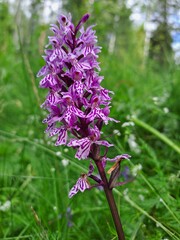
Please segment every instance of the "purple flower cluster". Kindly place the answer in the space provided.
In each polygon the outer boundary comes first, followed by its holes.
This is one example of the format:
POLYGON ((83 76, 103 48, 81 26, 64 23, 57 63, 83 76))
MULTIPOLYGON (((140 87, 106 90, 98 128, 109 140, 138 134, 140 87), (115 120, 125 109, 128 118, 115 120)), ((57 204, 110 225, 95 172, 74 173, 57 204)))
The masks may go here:
MULTIPOLYGON (((41 106, 49 111, 49 115, 42 121, 47 124, 46 132, 51 136, 57 135, 56 146, 61 145, 66 145, 77 149, 75 157, 79 159, 85 159, 89 157, 96 161, 100 159, 100 146, 110 147, 113 145, 101 139, 101 129, 104 124, 108 124, 108 121, 117 121, 109 117, 111 97, 109 96, 112 92, 102 87, 100 84, 103 79, 99 74, 100 68, 97 60, 100 49, 97 45, 97 38, 92 26, 84 29, 83 24, 89 19, 89 14, 85 14, 76 26, 73 25, 70 15, 66 16, 62 15, 58 18, 58 25, 52 24, 50 29, 55 34, 49 37, 49 41, 43 57, 46 63, 37 74, 38 78, 44 76, 40 82, 40 87, 50 89, 43 105, 41 106)), ((81 180, 76 184, 80 187, 73 189, 70 194, 70 197, 78 191, 82 191, 90 187, 86 180, 91 172, 82 176, 81 180)))

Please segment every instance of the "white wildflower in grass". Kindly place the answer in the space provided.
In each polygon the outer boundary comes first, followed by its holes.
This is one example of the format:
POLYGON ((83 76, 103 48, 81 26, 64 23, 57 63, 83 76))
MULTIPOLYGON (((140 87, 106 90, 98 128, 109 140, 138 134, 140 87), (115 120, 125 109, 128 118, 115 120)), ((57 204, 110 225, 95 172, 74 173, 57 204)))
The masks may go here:
POLYGON ((68 148, 64 148, 64 152, 66 153, 70 150, 68 148))
POLYGON ((169 93, 165 92, 164 91, 163 95, 157 97, 157 96, 152 97, 152 99, 154 103, 154 104, 159 105, 161 105, 165 103, 165 101, 166 103, 169 97, 169 93))
POLYGON ((131 115, 127 115, 126 118, 128 120, 129 120, 133 117, 131 115))
POLYGON ((170 174, 169 179, 169 181, 173 183, 174 182, 176 181, 176 175, 174 174, 170 174))
POLYGON ((139 199, 142 201, 144 201, 145 198, 144 197, 142 194, 139 194, 139 199))
POLYGON ((135 135, 134 134, 130 134, 128 140, 127 139, 130 148, 131 150, 132 151, 133 151, 138 154, 141 152, 141 151, 138 144, 137 144, 135 135))
POLYGON ((158 102, 159 98, 157 96, 153 96, 155 97, 152 97, 152 99, 154 102, 158 102))
POLYGON ((55 172, 55 168, 53 166, 50 170, 51 172, 55 172))
POLYGON ((123 192, 124 195, 126 196, 128 193, 129 189, 127 187, 123 192))
POLYGON ((33 136, 34 132, 31 128, 28 132, 29 137, 30 136, 33 136))
POLYGON ((11 205, 11 203, 8 199, 4 204, 1 205, 1 201, 0 204, 0 211, 3 211, 4 212, 10 209, 11 205))
POLYGON ((68 166, 69 162, 69 161, 70 160, 64 159, 61 161, 63 166, 65 167, 68 166))
POLYGON ((57 153, 56 151, 56 156, 61 156, 62 154, 59 150, 57 153))
POLYGON ((178 174, 170 174, 169 178, 169 182, 174 183, 178 181, 179 181, 180 175, 180 170, 176 173, 178 174))
POLYGON ((113 132, 114 135, 120 136, 121 134, 119 130, 118 129, 114 129, 113 132))
POLYGON ((133 165, 135 166, 131 169, 133 170, 131 171, 133 176, 137 176, 138 173, 141 169, 142 171, 142 165, 140 164, 136 164, 138 165, 133 165))
POLYGON ((56 211, 57 211, 57 206, 53 206, 53 210, 56 211))
POLYGON ((122 125, 122 127, 134 126, 135 125, 134 122, 130 121, 128 122, 124 122, 122 125))
POLYGON ((165 114, 169 113, 169 109, 166 107, 163 108, 164 113, 167 113, 165 114))
POLYGON ((152 98, 153 101, 155 105, 160 105, 161 104, 161 100, 160 97, 155 96, 155 97, 152 98))

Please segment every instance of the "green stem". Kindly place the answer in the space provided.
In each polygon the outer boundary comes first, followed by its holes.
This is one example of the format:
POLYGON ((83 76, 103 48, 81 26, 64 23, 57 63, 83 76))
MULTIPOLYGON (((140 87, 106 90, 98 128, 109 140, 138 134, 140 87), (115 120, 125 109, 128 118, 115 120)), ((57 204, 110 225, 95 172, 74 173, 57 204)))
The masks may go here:
POLYGON ((104 184, 104 189, 107 200, 110 208, 113 219, 116 229, 118 237, 119 240, 125 240, 124 233, 123 231, 121 222, 120 217, 118 213, 118 211, 114 198, 112 191, 113 190, 109 188, 109 186, 105 171, 101 161, 95 161, 97 167, 102 180, 104 184))
POLYGON ((176 145, 176 144, 163 134, 158 131, 154 128, 140 120, 136 118, 132 118, 132 121, 139 126, 142 127, 153 134, 161 140, 168 145, 173 149, 180 154, 180 147, 176 145))

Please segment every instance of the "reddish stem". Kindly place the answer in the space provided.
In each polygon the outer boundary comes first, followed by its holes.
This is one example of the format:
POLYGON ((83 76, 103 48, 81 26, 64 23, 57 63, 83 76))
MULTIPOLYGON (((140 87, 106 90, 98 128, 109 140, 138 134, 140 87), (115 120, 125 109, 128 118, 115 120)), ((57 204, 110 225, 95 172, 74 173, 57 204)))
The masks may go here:
POLYGON ((109 188, 109 186, 105 171, 101 161, 100 160, 96 160, 95 162, 102 180, 104 184, 105 185, 103 185, 106 197, 110 208, 113 219, 116 229, 118 237, 119 240, 125 240, 124 233, 123 231, 121 222, 120 217, 118 213, 118 211, 114 198, 112 191, 113 190, 109 188))

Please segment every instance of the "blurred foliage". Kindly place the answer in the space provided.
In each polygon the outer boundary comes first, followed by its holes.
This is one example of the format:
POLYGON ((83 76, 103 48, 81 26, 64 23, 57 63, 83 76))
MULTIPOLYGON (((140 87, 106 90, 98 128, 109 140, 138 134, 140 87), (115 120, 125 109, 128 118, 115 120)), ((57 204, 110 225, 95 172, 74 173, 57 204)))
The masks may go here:
POLYGON ((166 23, 160 23, 156 31, 154 31, 152 36, 150 40, 150 47, 149 54, 150 58, 151 58, 157 62, 161 63, 162 65, 166 65, 167 63, 167 61, 173 61, 172 56, 172 48, 171 46, 172 42, 172 38, 168 30, 167 25, 166 23))
POLYGON ((154 12, 154 17, 153 21, 156 25, 157 23, 157 28, 155 30, 152 34, 150 41, 150 45, 149 54, 150 58, 157 62, 163 66, 167 65, 168 62, 172 62, 173 61, 173 57, 172 52, 173 52, 172 47, 172 40, 173 42, 171 35, 170 30, 172 30, 170 25, 169 22, 169 7, 177 8, 173 1, 163 0, 162 0, 158 2, 155 14, 154 12))
MULTIPOLYGON (((37 0, 30 1, 29 11, 31 14, 27 17, 26 12, 23 8, 23 1, 15 1, 13 6, 6 1, 0 1, 0 28, 2 33, 0 37, 0 82, 1 86, 0 97, 1 128, 0 133, 1 146, 0 151, 0 238, 4 240, 9 239, 60 239, 65 240, 80 239, 116 239, 112 221, 103 191, 96 189, 79 194, 69 201, 68 196, 69 190, 82 172, 86 172, 88 167, 88 161, 77 161, 74 157, 74 150, 64 147, 54 147, 54 140, 48 138, 44 133, 45 127, 41 122, 46 114, 40 107, 45 97, 46 91, 38 89, 39 80, 35 76, 44 63, 42 58, 44 46, 48 43, 47 37, 50 33, 48 29, 49 24, 43 23, 41 17, 45 2, 37 0), (63 159, 68 160, 68 166, 64 165, 63 159)), ((114 91, 111 112, 111 116, 120 120, 121 124, 111 123, 103 128, 103 136, 115 146, 108 153, 110 157, 126 152, 132 156, 132 161, 123 163, 122 168, 129 167, 130 171, 137 174, 134 181, 115 190, 115 195, 127 239, 147 240, 172 239, 178 240, 180 237, 177 210, 179 206, 179 157, 177 152, 151 132, 137 124, 132 125, 132 116, 135 116, 145 122, 172 141, 177 147, 179 142, 179 118, 180 112, 178 99, 180 91, 179 79, 180 73, 177 65, 173 61, 169 61, 163 69, 160 62, 146 61, 144 53, 145 32, 143 26, 135 27, 129 17, 133 9, 128 8, 124 1, 87 1, 63 1, 63 12, 71 12, 76 23, 84 12, 91 12, 91 18, 86 25, 97 23, 96 29, 99 41, 99 45, 103 46, 99 59, 102 70, 101 75, 106 77, 102 83, 104 87, 114 91)))

